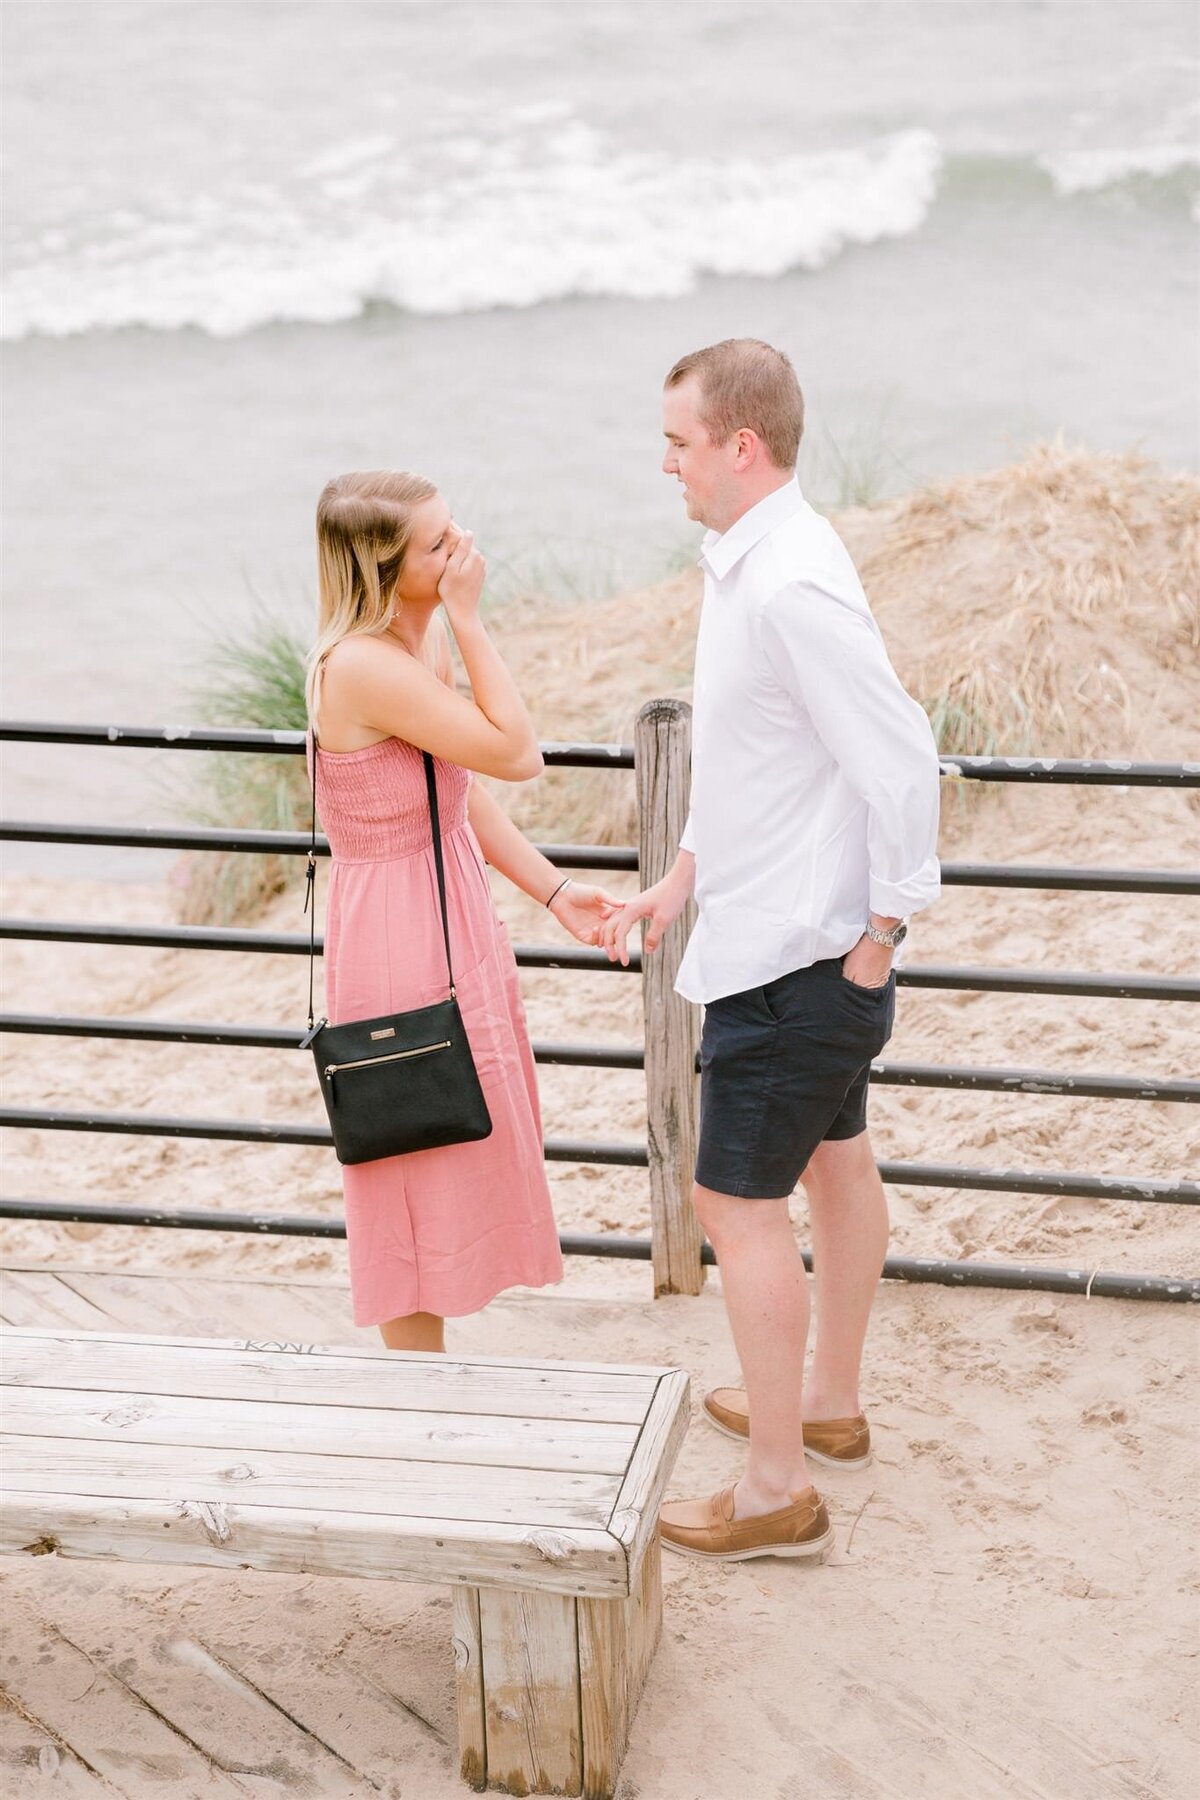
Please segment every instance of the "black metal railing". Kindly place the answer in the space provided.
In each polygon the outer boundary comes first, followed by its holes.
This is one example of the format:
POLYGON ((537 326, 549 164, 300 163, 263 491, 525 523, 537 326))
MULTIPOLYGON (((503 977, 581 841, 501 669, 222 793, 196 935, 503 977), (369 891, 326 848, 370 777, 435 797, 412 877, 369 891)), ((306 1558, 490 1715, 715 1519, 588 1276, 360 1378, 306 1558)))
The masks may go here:
MULTIPOLYGON (((1200 1101, 1200 1082, 1013 1069, 967 1068, 879 1063, 872 1068, 872 1082, 888 1085, 1130 1100, 1200 1101)), ((878 1169, 887 1184, 1049 1194, 1191 1205, 1200 1202, 1200 1185, 1194 1182, 884 1161, 878 1169)), ((1189 1002, 1200 1001, 1200 981, 1130 974, 917 965, 896 972, 904 987, 1189 1002)), ((898 1279, 1166 1299, 1200 1299, 1200 1280, 892 1257, 884 1273, 898 1279)), ((323 1146, 331 1142, 327 1128, 299 1122, 267 1122, 15 1107, 0 1111, 0 1124, 29 1128, 323 1146)), ((306 935, 205 927, 136 927, 21 919, 0 920, 0 935, 11 939, 268 954, 307 954, 306 935)), ((25 842, 302 855, 309 849, 306 834, 194 828, 131 828, 11 820, 0 825, 0 837, 25 842)), ((948 757, 940 765, 946 779, 1130 787, 1200 788, 1200 763, 1133 763, 1122 760, 948 757)), ((61 744, 299 755, 305 750, 302 733, 73 725, 12 722, 0 724, 0 740, 61 744)), ((1200 894, 1200 871, 950 863, 941 870, 946 885, 1176 895, 1200 894)), ((0 1015, 0 1030, 37 1034, 281 1049, 298 1047, 298 1034, 282 1028, 11 1013, 0 1015)), ((16 1199, 0 1201, 0 1216, 332 1236, 345 1235, 339 1221, 264 1213, 166 1212, 153 1208, 16 1199)), ((538 1044, 533 1049, 539 1064, 641 1070, 645 1057, 639 1046, 538 1044)), ((638 974, 641 958, 632 951, 628 970, 587 948, 522 944, 515 952, 521 967, 638 974)), ((546 1160, 646 1167, 645 1145, 549 1139, 546 1160)), ((540 847, 558 867, 636 872, 639 856, 631 846, 550 845, 540 847)), ((625 746, 553 743, 542 747, 547 767, 633 768, 633 750, 625 746)), ((563 1234, 565 1253, 650 1258, 650 1240, 563 1234)))

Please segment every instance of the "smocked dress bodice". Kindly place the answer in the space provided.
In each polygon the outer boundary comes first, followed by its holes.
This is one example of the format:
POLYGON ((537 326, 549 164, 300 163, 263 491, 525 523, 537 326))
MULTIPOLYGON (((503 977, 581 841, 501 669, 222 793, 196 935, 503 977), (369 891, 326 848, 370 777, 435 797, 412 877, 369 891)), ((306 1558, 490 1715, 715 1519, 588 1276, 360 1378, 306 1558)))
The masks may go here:
MULTIPOLYGON (((422 751, 394 736, 352 752, 330 752, 322 746, 317 753, 317 811, 336 862, 384 862, 407 857, 431 848, 432 832, 422 751)), ((441 834, 445 837, 466 825, 471 773, 460 766, 434 756, 441 834)))

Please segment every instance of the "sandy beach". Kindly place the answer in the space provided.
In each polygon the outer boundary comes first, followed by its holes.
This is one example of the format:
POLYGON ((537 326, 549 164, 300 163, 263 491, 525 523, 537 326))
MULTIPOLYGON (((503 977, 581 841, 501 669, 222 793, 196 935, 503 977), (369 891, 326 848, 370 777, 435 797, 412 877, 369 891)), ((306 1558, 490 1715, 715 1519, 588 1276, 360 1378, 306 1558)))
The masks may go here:
MULTIPOLYGON (((1195 1773, 1194 1439, 1184 1394, 1195 1369, 1194 1321, 1184 1306, 884 1284, 868 1344, 864 1400, 879 1442, 873 1466, 825 1482, 839 1548, 821 1570, 767 1561, 719 1570, 667 1558, 664 1632, 622 1774, 621 1800, 791 1800, 791 1796, 1184 1800, 1195 1773)), ((447 1594, 414 1585, 100 1565, 46 1558, 5 1558, 7 1710, 0 1721, 5 1793, 341 1795, 443 1800, 457 1794, 447 1594)), ((1057 446, 1007 468, 841 517, 902 679, 919 695, 946 694, 1011 737, 1023 707, 1038 753, 1179 759, 1194 742, 1200 484, 1125 457, 1087 457, 1057 446)), ((371 1341, 350 1326, 343 1245, 311 1239, 7 1222, 5 1266, 59 1269, 69 1285, 134 1276, 145 1328, 174 1329, 189 1306, 198 1330, 236 1336, 243 1294, 246 1332, 271 1333, 273 1305, 316 1283, 338 1341, 371 1341)), ((1196 1174, 1196 1110, 1183 1104, 875 1086, 870 1126, 879 1158, 1171 1180, 1196 1174)), ((699 584, 690 570, 663 587, 575 609, 514 603, 494 620, 547 738, 627 739, 636 707, 653 693, 685 693, 699 584)), ((1186 1004, 902 990, 888 1061, 1194 1078, 1197 1031, 1186 1004)), ((338 1217, 338 1174, 330 1153, 283 1146, 19 1131, 6 1144, 10 1194, 338 1217)), ((909 961, 1194 976, 1199 918, 1194 898, 955 887, 919 923, 909 961)), ((1200 1267, 1200 1224, 1193 1209, 1142 1202, 892 1187, 893 1253, 1177 1275, 1200 1267)), ((318 1120, 308 1059, 288 1053, 8 1036, 3 1047, 8 1103, 277 1121, 318 1120)), ((647 1266, 573 1259, 560 1289, 506 1296, 449 1332, 454 1351, 683 1365, 696 1393, 737 1374, 715 1272, 700 1297, 652 1300, 647 1266)), ((5 958, 9 1009, 299 1026, 306 974, 301 959, 12 943, 5 958)), ((1173 869, 1195 864, 1197 796, 1166 790, 1012 788, 972 791, 944 783, 944 859, 1173 869)), ((533 1038, 636 1044, 642 1035, 639 981, 628 973, 523 972, 533 1038)), ((518 817, 544 839, 631 842, 628 777, 557 775, 508 796, 518 817)), ((549 1136, 638 1141, 646 1131, 639 1074, 543 1067, 545 1126, 549 1136)), ((5 899, 10 914, 147 923, 178 917, 181 887, 22 877, 5 899)), ((646 1234, 650 1224, 644 1171, 551 1164, 553 1198, 562 1230, 646 1234)), ((737 1474, 739 1450, 696 1420, 669 1486, 705 1492, 737 1474)), ((545 915, 497 882, 496 900, 517 942, 548 941, 545 915)), ((293 889, 268 903, 257 924, 297 932, 300 900, 293 889)), ((28 1324, 29 1291, 10 1281, 4 1317, 28 1324)), ((793 1203, 798 1237, 807 1237, 803 1191, 793 1203)))

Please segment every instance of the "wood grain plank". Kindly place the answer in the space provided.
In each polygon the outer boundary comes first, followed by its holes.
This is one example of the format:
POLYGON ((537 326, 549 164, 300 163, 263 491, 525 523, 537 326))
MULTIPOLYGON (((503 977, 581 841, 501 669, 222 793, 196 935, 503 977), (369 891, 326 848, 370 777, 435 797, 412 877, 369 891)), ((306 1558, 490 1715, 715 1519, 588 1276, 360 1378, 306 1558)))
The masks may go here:
POLYGON ((52 1272, 28 1272, 5 1269, 0 1280, 0 1317, 6 1325, 75 1328, 104 1331, 111 1328, 114 1322, 111 1314, 91 1300, 80 1295, 58 1275, 52 1272))
POLYGON ((187 1275, 167 1290, 165 1307, 159 1305, 159 1282, 152 1276, 124 1271, 64 1271, 60 1279, 109 1315, 107 1328, 94 1319, 95 1328, 164 1334, 178 1327, 188 1335, 236 1339, 258 1334, 265 1320, 273 1337, 290 1340, 342 1344, 357 1339, 348 1291, 275 1284, 265 1291, 255 1284, 187 1275))
MULTIPOLYGON (((145 1305, 149 1298, 157 1328, 164 1332, 194 1333, 197 1329, 195 1296, 187 1277, 175 1278, 165 1274, 150 1281, 115 1270, 100 1273, 75 1275, 70 1280, 80 1297, 97 1305, 111 1318, 116 1311, 144 1323, 146 1319, 145 1305)), ((110 1332, 127 1332, 130 1327, 112 1323, 95 1328, 110 1332)))
POLYGON ((228 1453, 203 1447, 40 1438, 0 1433, 6 1495, 14 1501, 22 1491, 160 1500, 166 1505, 236 1501, 246 1507, 388 1515, 397 1536, 403 1534, 412 1520, 427 1522, 484 1520, 526 1527, 604 1527, 611 1512, 613 1477, 506 1468, 490 1468, 483 1480, 477 1466, 427 1463, 354 1456, 261 1451, 228 1453))
POLYGON ((5 1382, 24 1386, 289 1401, 302 1397, 310 1404, 385 1406, 447 1415, 458 1411, 535 1418, 571 1418, 641 1424, 658 1382, 642 1374, 580 1372, 565 1365, 493 1365, 392 1352, 380 1358, 319 1351, 306 1355, 278 1351, 240 1349, 227 1343, 183 1343, 174 1339, 139 1341, 82 1335, 32 1336, 7 1330, 0 1334, 0 1361, 5 1382))
POLYGON ((312 1406, 306 1401, 279 1403, 71 1389, 8 1387, 3 1390, 6 1428, 22 1435, 124 1443, 135 1442, 253 1451, 270 1450, 504 1467, 624 1476, 637 1436, 637 1426, 574 1420, 549 1421, 460 1413, 445 1417, 393 1408, 312 1406))
MULTIPOLYGON (((87 1767, 62 1737, 10 1694, 0 1690, 0 1793, 26 1800, 113 1800, 114 1789, 102 1775, 87 1767)), ((11 1625, 7 1640, 13 1644, 11 1625)))
MULTIPOLYGON (((298 1687, 290 1686, 286 1675, 250 1661, 244 1644, 222 1646, 179 1632, 159 1644, 157 1655, 137 1661, 137 1690, 178 1727, 223 1745, 234 1741, 249 1746, 256 1769, 271 1773, 284 1792, 309 1788, 322 1795, 329 1787, 363 1800, 372 1792, 386 1792, 386 1785, 372 1767, 364 1729, 356 1733, 345 1711, 359 1706, 359 1695, 343 1693, 341 1709, 330 1705, 330 1669, 313 1667, 311 1678, 298 1687)), ((388 1720, 394 1742, 397 1721, 388 1720)))
MULTIPOLYGON (((109 1577, 67 1568, 46 1567, 47 1581, 21 1584, 35 1612, 122 1679, 162 1716, 202 1745, 218 1746, 223 1760, 263 1799, 323 1791, 306 1768, 314 1753, 305 1735, 360 1773, 362 1800, 373 1788, 418 1793, 449 1771, 452 1723, 446 1703, 429 1719, 406 1703, 394 1689, 422 1659, 412 1639, 432 1637, 436 1669, 414 1681, 421 1693, 449 1697, 448 1666, 438 1622, 428 1625, 429 1588, 392 1589, 378 1613, 375 1631, 363 1620, 362 1585, 284 1576, 181 1571, 176 1585, 159 1571, 144 1579, 124 1567, 109 1577), (245 1631, 257 1611, 262 1632, 245 1631), (399 1640, 399 1655, 392 1655, 392 1636, 399 1640)), ((9 1646, 18 1657, 36 1654, 46 1633, 39 1623, 37 1639, 19 1627, 9 1646)), ((448 1622, 449 1606, 434 1604, 437 1613, 448 1622)))
POLYGON ((577 1526, 555 1529, 473 1521, 408 1521, 402 1534, 389 1514, 298 1511, 221 1502, 168 1505, 160 1501, 66 1495, 53 1492, 0 1493, 0 1553, 58 1553, 92 1559, 257 1569, 471 1585, 486 1583, 509 1587, 607 1595, 629 1592, 625 1552, 607 1531, 577 1526))
MULTIPOLYGON (((312 1287, 345 1295, 349 1293, 348 1283, 325 1276, 296 1274, 274 1277, 255 1274, 240 1275, 233 1272, 223 1272, 217 1275, 199 1273, 186 1275, 189 1284, 203 1285, 211 1282, 217 1285, 244 1288, 301 1288, 312 1287)), ((41 1263, 15 1256, 7 1265, 15 1270, 69 1275, 79 1274, 103 1276, 108 1272, 87 1264, 59 1263, 41 1263)), ((116 1272, 127 1278, 152 1284, 156 1277, 153 1269, 123 1269, 116 1272)))
POLYGON ((664 1372, 645 1421, 609 1521, 610 1531, 626 1545, 630 1558, 631 1583, 634 1579, 648 1543, 656 1538, 658 1513, 664 1488, 690 1423, 690 1379, 683 1369, 664 1372))
POLYGON ((577 1603, 579 1641, 584 1800, 611 1800, 647 1676, 662 1630, 661 1549, 656 1536, 643 1555, 634 1593, 624 1600, 602 1600, 580 1597, 577 1603))
POLYGON ((586 1800, 611 1800, 628 1738, 631 1685, 627 1675, 630 1600, 579 1599, 577 1603, 583 1755, 582 1792, 586 1800))
POLYGON ((459 1738, 459 1763, 462 1780, 475 1791, 483 1791, 488 1786, 488 1779, 482 1648, 480 1629, 480 1597, 478 1588, 455 1587, 453 1591, 454 1651, 456 1678, 456 1704, 459 1738))
POLYGON ((661 1541, 656 1530, 645 1550, 629 1607, 628 1656, 626 1668, 628 1721, 631 1729, 650 1668, 661 1640, 663 1616, 662 1583, 662 1552, 661 1541))
MULTIPOLYGON (((458 1365, 487 1368, 591 1374, 603 1377, 643 1377, 656 1381, 663 1372, 663 1365, 549 1360, 519 1357, 474 1356, 468 1359, 451 1357, 443 1353, 402 1352, 389 1350, 374 1343, 370 1345, 310 1346, 315 1353, 338 1358, 348 1356, 389 1365, 399 1362, 450 1369, 458 1365)), ((226 1338, 185 1337, 181 1335, 119 1331, 74 1333, 69 1336, 124 1343, 132 1346, 169 1345, 226 1350, 239 1341, 226 1338)), ((62 1337, 67 1334, 36 1328, 12 1327, 9 1334, 15 1339, 62 1337)))
MULTIPOLYGON (((224 1769, 220 1744, 199 1744, 160 1715, 126 1683, 56 1630, 26 1619, 22 1635, 46 1646, 41 1656, 15 1659, 6 1666, 6 1685, 16 1702, 43 1723, 84 1765, 121 1797, 152 1792, 203 1796, 208 1800, 244 1800, 255 1791, 232 1771, 224 1769)), ((340 1800, 353 1800, 348 1787, 334 1784, 329 1791, 340 1800)), ((9 1616, 9 1631, 27 1609, 14 1606, 9 1616)))
MULTIPOLYGON (((654 1292, 699 1294, 706 1276, 701 1256, 703 1236, 692 1202, 699 1115, 697 1062, 700 1011, 675 991, 675 981, 697 911, 691 898, 665 933, 656 955, 643 959, 642 989, 645 1032, 645 1063, 654 1292)), ((639 870, 643 888, 659 882, 675 861, 689 809, 692 707, 678 698, 649 701, 639 712, 635 726, 635 756, 639 819, 639 870)))
POLYGON ((489 1786, 515 1795, 536 1792, 580 1794, 582 1778, 582 1743, 575 1601, 566 1595, 504 1592, 484 1587, 479 1596, 489 1786))

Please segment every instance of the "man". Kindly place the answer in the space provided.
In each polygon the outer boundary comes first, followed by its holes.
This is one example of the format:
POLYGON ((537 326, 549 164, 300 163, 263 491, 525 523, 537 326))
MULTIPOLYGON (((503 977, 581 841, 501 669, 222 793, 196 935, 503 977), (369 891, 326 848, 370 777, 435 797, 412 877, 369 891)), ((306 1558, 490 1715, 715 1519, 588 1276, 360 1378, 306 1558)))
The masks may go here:
POLYGON ((715 1250, 746 1389, 717 1389, 703 1403, 713 1424, 750 1442, 746 1472, 734 1487, 707 1499, 667 1503, 659 1527, 668 1547, 723 1561, 775 1554, 823 1558, 834 1541, 825 1506, 811 1482, 806 1460, 852 1468, 870 1460, 870 1435, 857 1392, 863 1342, 888 1239, 888 1212, 865 1124, 869 1067, 890 1037, 894 1016, 893 956, 910 916, 937 898, 938 760, 929 722, 894 673, 849 555, 831 526, 804 501, 793 473, 803 424, 803 396, 788 358, 759 340, 731 339, 685 357, 668 374, 664 393, 665 471, 682 482, 688 515, 709 527, 703 543, 704 597, 696 654, 692 808, 673 869, 603 925, 599 940, 624 963, 628 930, 642 919, 650 952, 694 891, 700 915, 678 974, 677 990, 705 1007, 701 1054, 701 1125, 693 1204, 715 1250), (802 1176, 809 1201, 818 1326, 811 1371, 803 1378, 810 1301, 787 1200, 802 1176))

